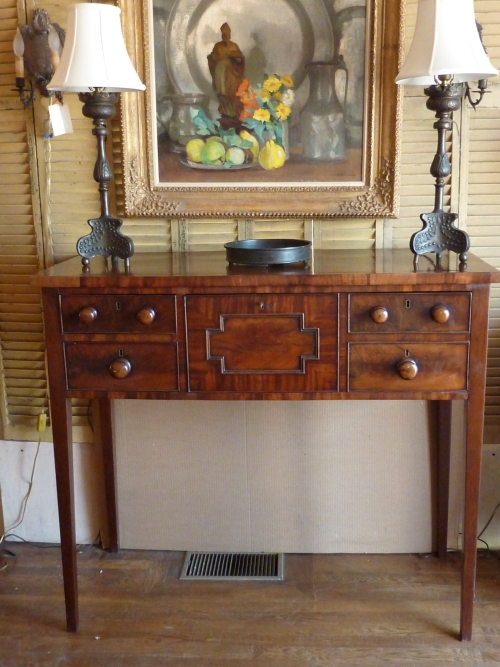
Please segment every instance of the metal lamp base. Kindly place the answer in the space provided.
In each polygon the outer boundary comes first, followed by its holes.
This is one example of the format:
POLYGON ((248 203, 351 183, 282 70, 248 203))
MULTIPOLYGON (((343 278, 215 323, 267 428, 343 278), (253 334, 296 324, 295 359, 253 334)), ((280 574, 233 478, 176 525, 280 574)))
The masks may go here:
POLYGON ((130 266, 130 258, 133 254, 134 248, 132 239, 122 234, 119 229, 122 224, 122 220, 112 217, 99 217, 101 218, 87 220, 89 225, 92 229, 91 233, 80 238, 77 243, 77 252, 83 258, 82 263, 84 267, 88 267, 90 258, 97 256, 112 257, 112 265, 116 266, 119 258, 123 259, 126 268, 130 266))
POLYGON ((451 167, 446 150, 446 132, 452 128, 451 113, 460 109, 463 92, 463 85, 450 83, 445 81, 440 85, 434 85, 426 88, 424 92, 428 96, 427 108, 435 112, 437 120, 433 126, 438 132, 438 147, 430 169, 431 174, 435 177, 435 204, 433 212, 420 215, 424 227, 412 235, 410 242, 410 249, 415 255, 416 262, 419 255, 435 252, 437 256, 437 263, 440 264, 442 254, 446 249, 458 254, 463 266, 467 259, 467 252, 470 246, 470 240, 466 232, 454 226, 458 218, 457 213, 448 213, 443 210, 445 180, 451 173, 451 167))
POLYGON ((413 234, 410 240, 410 249, 416 255, 420 255, 435 252, 439 258, 444 250, 450 250, 458 254, 461 262, 467 261, 467 252, 470 246, 470 241, 466 232, 455 227, 454 224, 458 218, 457 214, 438 210, 430 213, 422 214, 420 217, 424 225, 421 230, 413 234))
POLYGON ((99 218, 87 220, 92 229, 91 233, 79 239, 77 243, 77 252, 82 258, 84 269, 88 270, 90 259, 95 256, 111 257, 113 266, 117 267, 119 258, 123 259, 127 269, 130 265, 130 258, 134 252, 133 240, 119 232, 123 221, 110 216, 108 183, 113 179, 112 169, 106 155, 105 145, 108 132, 106 126, 107 120, 113 118, 116 113, 115 105, 118 100, 118 94, 97 90, 90 93, 80 93, 79 98, 84 104, 82 111, 83 115, 93 119, 94 128, 92 133, 97 137, 98 149, 98 155, 94 170, 94 179, 99 185, 101 205, 101 214, 99 218))

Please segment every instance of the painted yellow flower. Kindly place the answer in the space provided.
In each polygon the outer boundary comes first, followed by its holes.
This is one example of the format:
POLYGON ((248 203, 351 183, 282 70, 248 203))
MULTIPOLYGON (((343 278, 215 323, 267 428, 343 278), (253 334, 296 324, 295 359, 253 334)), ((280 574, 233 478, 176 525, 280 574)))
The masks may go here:
POLYGON ((257 109, 252 117, 256 120, 258 120, 264 122, 268 122, 270 119, 270 113, 268 110, 264 109, 257 109))
POLYGON ((284 75, 281 77, 281 81, 282 85, 286 86, 286 87, 290 88, 294 86, 294 82, 292 77, 288 75, 284 75))
POLYGON ((272 98, 276 100, 282 100, 282 93, 278 91, 278 92, 273 93, 272 98))
POLYGON ((264 101, 268 101, 271 97, 271 92, 270 94, 269 90, 262 89, 258 91, 258 93, 259 97, 264 101))
POLYGON ((276 75, 271 75, 265 80, 263 84, 263 88, 271 92, 272 93, 278 91, 282 84, 281 79, 275 76, 276 75))
POLYGON ((287 106, 282 103, 281 103, 277 106, 276 111, 276 113, 277 117, 281 120, 286 120, 290 114, 291 112, 291 108, 287 106))

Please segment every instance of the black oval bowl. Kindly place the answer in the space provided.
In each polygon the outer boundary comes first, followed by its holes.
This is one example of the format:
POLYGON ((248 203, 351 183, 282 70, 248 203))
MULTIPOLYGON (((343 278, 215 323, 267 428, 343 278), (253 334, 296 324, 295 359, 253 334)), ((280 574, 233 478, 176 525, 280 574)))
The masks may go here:
POLYGON ((292 239, 253 239, 249 240, 236 241, 225 244, 226 254, 226 258, 228 262, 236 264, 259 265, 285 264, 309 261, 311 254, 311 242, 292 239))

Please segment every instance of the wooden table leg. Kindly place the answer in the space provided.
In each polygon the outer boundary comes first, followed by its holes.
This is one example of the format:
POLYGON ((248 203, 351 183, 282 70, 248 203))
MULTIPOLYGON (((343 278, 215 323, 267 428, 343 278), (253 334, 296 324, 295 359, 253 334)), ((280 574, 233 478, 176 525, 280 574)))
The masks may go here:
MULTIPOLYGON (((78 629, 78 596, 75 519, 74 510, 74 484, 71 400, 67 398, 65 361, 62 341, 55 335, 48 335, 46 338, 51 422, 53 437, 56 481, 60 531, 63 578, 66 609, 67 630, 73 632, 78 629)), ((60 327, 59 295, 57 290, 42 289, 45 331, 58 332, 60 327)))
POLYGON ((472 636, 472 626, 476 571, 478 519, 480 482, 484 397, 479 396, 471 396, 467 402, 466 455, 465 490, 464 522, 463 533, 461 615, 460 634, 461 641, 469 641, 472 636))
POLYGON ((448 537, 449 492, 450 470, 451 434, 451 425, 452 405, 452 401, 436 401, 437 417, 437 505, 437 553, 438 557, 443 557, 447 555, 448 537))
POLYGON ((78 597, 74 503, 73 443, 72 438, 72 415, 70 399, 62 398, 55 396, 51 393, 51 419, 53 434, 55 467, 61 543, 63 578, 66 608, 67 631, 75 632, 78 627, 78 597))
POLYGON ((104 479, 109 538, 109 551, 116 552, 119 548, 117 512, 116 491, 114 455, 113 432, 112 424, 111 401, 108 399, 99 399, 99 410, 100 428, 103 457, 104 479))
POLYGON ((469 395, 466 405, 466 438, 464 515, 463 536, 460 636, 462 641, 469 641, 472 636, 472 626, 476 571, 478 522, 482 444, 485 401, 486 367, 488 326, 489 286, 485 286, 480 289, 476 289, 472 301, 471 321, 472 325, 470 351, 469 376, 469 395))

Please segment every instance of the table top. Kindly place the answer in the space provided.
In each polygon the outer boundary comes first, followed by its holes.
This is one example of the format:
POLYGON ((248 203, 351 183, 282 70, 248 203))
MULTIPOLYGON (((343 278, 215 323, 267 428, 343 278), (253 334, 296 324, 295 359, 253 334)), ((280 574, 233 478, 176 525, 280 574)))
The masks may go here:
POLYGON ((42 287, 63 288, 131 287, 140 288, 154 288, 182 286, 198 287, 228 287, 269 285, 282 286, 357 286, 414 285, 479 284, 500 282, 500 271, 470 253, 466 268, 460 268, 458 256, 454 253, 443 254, 442 268, 436 267, 435 255, 420 257, 416 268, 413 262, 414 256, 409 249, 383 250, 365 249, 360 250, 314 250, 309 263, 272 266, 229 265, 224 251, 212 251, 177 253, 137 253, 130 260, 130 269, 126 271, 121 260, 118 269, 112 269, 110 260, 99 257, 92 258, 89 271, 83 271, 80 257, 74 257, 37 274, 32 277, 32 284, 42 287))

